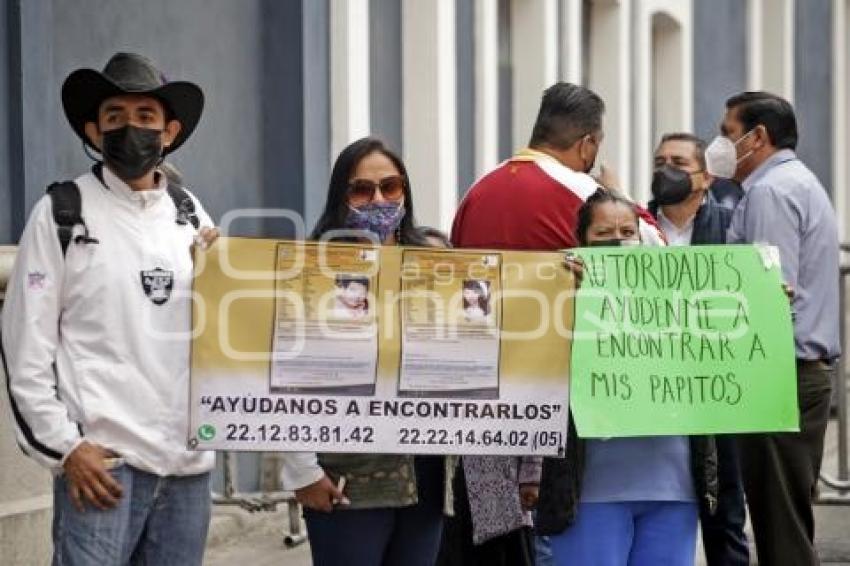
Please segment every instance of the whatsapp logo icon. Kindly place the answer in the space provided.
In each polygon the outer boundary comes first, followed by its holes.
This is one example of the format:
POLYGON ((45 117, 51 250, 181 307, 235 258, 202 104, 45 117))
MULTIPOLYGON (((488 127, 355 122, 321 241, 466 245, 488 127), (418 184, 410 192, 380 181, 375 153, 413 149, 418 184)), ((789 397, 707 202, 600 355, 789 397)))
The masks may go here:
POLYGON ((214 426, 209 424, 205 424, 200 426, 198 430, 198 436, 201 440, 205 441, 209 441, 215 438, 216 430, 214 426))

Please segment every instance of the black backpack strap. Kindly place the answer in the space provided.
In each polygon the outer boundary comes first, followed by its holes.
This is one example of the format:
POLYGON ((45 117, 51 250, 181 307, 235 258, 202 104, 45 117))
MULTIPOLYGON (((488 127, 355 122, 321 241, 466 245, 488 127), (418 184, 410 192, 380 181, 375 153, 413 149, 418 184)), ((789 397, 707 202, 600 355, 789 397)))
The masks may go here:
POLYGON ((200 222, 197 215, 194 202, 188 193, 183 187, 169 182, 167 186, 167 191, 177 210, 176 223, 182 225, 189 223, 197 230, 199 227, 200 222))
POLYGON ((72 239, 77 243, 98 243, 97 239, 89 237, 88 229, 82 217, 82 207, 81 196, 78 186, 72 181, 52 183, 47 189, 51 202, 54 220, 57 226, 57 236, 64 256, 72 239), (78 225, 84 226, 84 235, 73 237, 73 228, 78 225))

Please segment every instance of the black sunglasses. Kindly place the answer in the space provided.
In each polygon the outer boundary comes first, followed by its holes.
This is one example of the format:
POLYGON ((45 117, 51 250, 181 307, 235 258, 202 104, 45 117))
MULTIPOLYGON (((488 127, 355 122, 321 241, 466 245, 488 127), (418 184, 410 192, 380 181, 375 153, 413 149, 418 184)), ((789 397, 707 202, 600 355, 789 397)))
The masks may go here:
POLYGON ((384 199, 388 201, 400 201, 404 195, 405 181, 404 177, 400 175, 395 175, 386 177, 377 182, 366 179, 352 179, 348 185, 348 192, 349 202, 354 205, 360 205, 368 203, 372 201, 377 190, 379 189, 384 199))

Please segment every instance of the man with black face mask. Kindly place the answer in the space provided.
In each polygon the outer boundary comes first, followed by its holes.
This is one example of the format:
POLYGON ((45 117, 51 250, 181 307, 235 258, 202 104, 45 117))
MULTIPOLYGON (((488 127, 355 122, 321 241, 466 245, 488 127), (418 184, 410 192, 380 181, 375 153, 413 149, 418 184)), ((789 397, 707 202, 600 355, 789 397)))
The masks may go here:
POLYGON ((655 168, 651 185, 652 199, 649 205, 650 212, 656 217, 670 244, 676 245, 725 244, 725 234, 731 219, 731 211, 720 206, 711 189, 714 179, 707 173, 705 163, 705 143, 696 136, 686 133, 672 133, 663 136, 654 156, 655 168))
POLYGON ((218 234, 198 201, 184 189, 169 185, 157 165, 185 142, 200 119, 204 97, 196 84, 166 81, 150 61, 136 54, 118 53, 110 59, 103 72, 83 68, 70 74, 62 86, 62 100, 67 119, 88 150, 99 152, 103 159, 74 181, 54 184, 33 210, 23 234, 7 291, 2 323, 2 350, 18 441, 25 452, 54 472, 54 564, 139 564, 201 565, 210 511, 209 473, 214 464, 213 453, 193 452, 186 448, 191 314, 192 244, 208 245, 218 234))
MULTIPOLYGON (((705 142, 690 133, 671 133, 663 136, 654 156, 655 168, 651 187, 653 199, 649 204, 649 210, 657 219, 670 245, 725 244, 727 230, 731 221, 732 211, 720 205, 711 190, 712 178, 706 171, 705 142)), ((740 467, 735 438, 727 435, 717 435, 719 495, 715 513, 700 512, 704 547, 708 566, 748 566, 749 556, 744 529, 746 514, 740 467)))

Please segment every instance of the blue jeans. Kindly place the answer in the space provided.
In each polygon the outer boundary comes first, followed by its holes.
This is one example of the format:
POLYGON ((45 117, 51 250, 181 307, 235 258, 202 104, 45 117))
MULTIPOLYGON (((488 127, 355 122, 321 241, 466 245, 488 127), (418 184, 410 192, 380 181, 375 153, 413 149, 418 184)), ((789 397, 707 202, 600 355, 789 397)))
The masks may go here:
POLYGON ((549 536, 534 535, 535 547, 535 566, 555 566, 552 550, 550 538, 549 536))
MULTIPOLYGON (((549 536, 535 534, 534 538, 535 556, 535 566, 555 566, 550 539, 549 536)), ((535 510, 533 515, 535 525, 537 522, 537 515, 535 510)))
POLYGON ((695 559, 698 517, 697 503, 648 501, 644 502, 600 503, 580 503, 575 523, 560 534, 549 537, 556 566, 693 566, 695 559))
POLYGON ((123 566, 129 564, 164 566, 189 566, 202 564, 211 511, 210 474, 161 477, 123 465, 109 471, 122 487, 123 493, 117 506, 103 512, 87 504, 82 514, 75 508, 70 498, 67 481, 63 475, 54 479, 54 518, 53 522, 54 566, 123 566))

